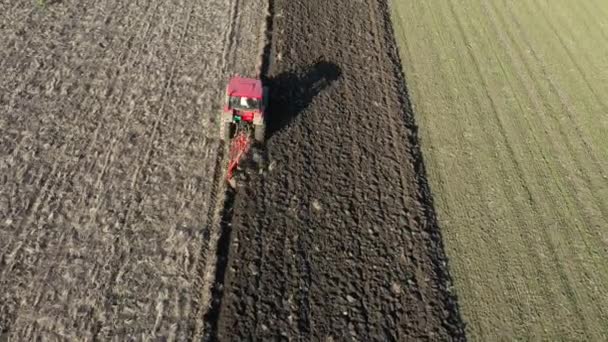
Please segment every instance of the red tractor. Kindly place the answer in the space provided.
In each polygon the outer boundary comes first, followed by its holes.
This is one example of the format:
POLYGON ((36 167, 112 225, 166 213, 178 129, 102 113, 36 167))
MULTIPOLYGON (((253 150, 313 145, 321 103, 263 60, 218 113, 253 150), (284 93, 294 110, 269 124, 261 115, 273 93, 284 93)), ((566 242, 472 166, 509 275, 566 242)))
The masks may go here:
POLYGON ((226 89, 226 94, 224 108, 221 119, 221 138, 226 141, 230 141, 236 132, 249 131, 253 128, 254 137, 257 142, 263 143, 265 136, 265 112, 267 107, 268 95, 268 89, 262 86, 261 80, 236 76, 232 77, 226 89))

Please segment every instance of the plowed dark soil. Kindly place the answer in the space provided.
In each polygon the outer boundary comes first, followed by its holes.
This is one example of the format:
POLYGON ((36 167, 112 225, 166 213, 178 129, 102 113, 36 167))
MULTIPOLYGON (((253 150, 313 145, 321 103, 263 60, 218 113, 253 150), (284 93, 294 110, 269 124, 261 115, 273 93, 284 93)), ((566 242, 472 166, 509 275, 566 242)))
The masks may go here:
POLYGON ((294 1, 276 0, 272 6, 274 14, 268 81, 272 88, 269 137, 262 160, 246 170, 234 200, 227 269, 215 335, 222 340, 265 339, 342 340, 464 340, 463 326, 450 285, 440 234, 436 223, 417 141, 415 125, 399 63, 385 2, 373 0, 294 1))

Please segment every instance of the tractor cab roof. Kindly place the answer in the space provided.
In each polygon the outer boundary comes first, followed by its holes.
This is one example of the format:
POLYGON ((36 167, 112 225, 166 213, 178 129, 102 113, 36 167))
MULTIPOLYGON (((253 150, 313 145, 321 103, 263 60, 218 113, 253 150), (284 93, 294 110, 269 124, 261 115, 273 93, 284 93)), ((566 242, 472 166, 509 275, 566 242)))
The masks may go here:
POLYGON ((252 98, 261 99, 263 95, 263 91, 262 84, 260 80, 235 76, 230 81, 227 90, 229 96, 240 97, 247 97, 252 98))

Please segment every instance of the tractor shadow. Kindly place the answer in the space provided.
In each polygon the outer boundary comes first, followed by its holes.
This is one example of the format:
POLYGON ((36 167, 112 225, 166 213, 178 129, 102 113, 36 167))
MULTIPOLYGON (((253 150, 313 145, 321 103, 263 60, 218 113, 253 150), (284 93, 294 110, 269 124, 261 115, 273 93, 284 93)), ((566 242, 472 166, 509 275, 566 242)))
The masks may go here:
POLYGON ((306 67, 282 73, 267 79, 265 83, 269 85, 270 89, 269 104, 267 111, 267 124, 266 138, 269 138, 286 127, 301 113, 306 110, 316 96, 340 78, 342 73, 340 67, 333 63, 325 61, 318 61, 313 64, 306 67))

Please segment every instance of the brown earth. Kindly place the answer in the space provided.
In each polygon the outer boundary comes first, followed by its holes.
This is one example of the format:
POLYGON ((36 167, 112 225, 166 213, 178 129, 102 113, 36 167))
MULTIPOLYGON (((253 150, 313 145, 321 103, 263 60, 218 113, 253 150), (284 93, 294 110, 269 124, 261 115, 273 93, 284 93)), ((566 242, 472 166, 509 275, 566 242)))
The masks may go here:
POLYGON ((300 340, 464 340, 463 325, 451 286, 441 239, 428 189, 413 116, 401 70, 385 1, 363 0, 304 1, 274 0, 270 5, 274 15, 268 73, 271 94, 269 120, 269 139, 265 150, 256 152, 251 165, 242 172, 237 193, 230 195, 224 215, 224 231, 219 250, 218 287, 213 309, 208 317, 210 339, 233 340, 269 339, 300 340))
POLYGON ((60 339, 74 340, 141 339, 190 339, 203 333, 203 314, 207 310, 219 216, 223 192, 220 177, 223 149, 216 137, 215 121, 226 80, 233 72, 254 73, 257 66, 265 1, 168 1, 68 0, 47 2, 47 6, 37 6, 35 1, 0 1, 0 219, 0 338, 22 341, 60 339))

